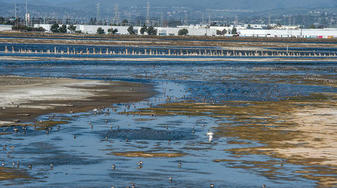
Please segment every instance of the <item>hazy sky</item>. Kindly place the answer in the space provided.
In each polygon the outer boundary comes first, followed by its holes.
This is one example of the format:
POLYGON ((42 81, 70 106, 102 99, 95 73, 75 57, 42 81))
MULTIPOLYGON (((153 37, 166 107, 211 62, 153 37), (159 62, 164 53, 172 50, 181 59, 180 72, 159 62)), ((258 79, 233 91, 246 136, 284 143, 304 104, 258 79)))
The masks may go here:
MULTIPOLYGON (((28 0, 30 4, 34 4, 56 6, 68 6, 80 8, 86 8, 94 6, 98 1, 105 7, 109 7, 114 6, 114 4, 118 3, 120 7, 134 6, 142 6, 148 1, 150 2, 152 6, 181 6, 197 8, 209 8, 226 9, 230 8, 241 9, 264 10, 267 9, 301 7, 305 8, 322 7, 337 7, 337 0, 32 0, 28 0)), ((15 0, 0 0, 2 2, 13 3, 15 0)), ((23 4, 26 0, 16 0, 16 1, 23 4)))

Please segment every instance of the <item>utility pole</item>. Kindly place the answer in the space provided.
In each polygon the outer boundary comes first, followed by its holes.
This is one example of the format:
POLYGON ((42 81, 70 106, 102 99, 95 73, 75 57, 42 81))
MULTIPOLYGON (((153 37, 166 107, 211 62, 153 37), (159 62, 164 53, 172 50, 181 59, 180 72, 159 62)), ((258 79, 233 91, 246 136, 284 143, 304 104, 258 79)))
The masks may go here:
POLYGON ((161 12, 160 19, 160 26, 163 27, 164 23, 164 19, 163 12, 161 12))
POLYGON ((15 13, 14 17, 15 15, 15 21, 17 18, 17 5, 15 0, 14 5, 14 15, 15 13))
POLYGON ((114 21, 113 19, 114 24, 118 24, 120 22, 119 13, 119 8, 118 4, 115 4, 114 11, 115 11, 114 16, 114 21))
POLYGON ((25 6, 26 10, 25 19, 26 24, 25 22, 26 26, 29 26, 30 18, 30 16, 28 12, 28 0, 26 0, 26 8, 25 6))
POLYGON ((98 23, 100 19, 100 3, 99 1, 96 5, 96 15, 97 13, 96 17, 98 23))
POLYGON ((237 26, 239 22, 237 14, 235 17, 234 25, 237 26))
POLYGON ((188 12, 187 11, 183 12, 185 13, 184 17, 185 16, 184 20, 184 24, 187 25, 188 25, 188 12))
POLYGON ((151 24, 150 21, 150 3, 151 2, 147 1, 146 12, 146 25, 150 25, 151 24))

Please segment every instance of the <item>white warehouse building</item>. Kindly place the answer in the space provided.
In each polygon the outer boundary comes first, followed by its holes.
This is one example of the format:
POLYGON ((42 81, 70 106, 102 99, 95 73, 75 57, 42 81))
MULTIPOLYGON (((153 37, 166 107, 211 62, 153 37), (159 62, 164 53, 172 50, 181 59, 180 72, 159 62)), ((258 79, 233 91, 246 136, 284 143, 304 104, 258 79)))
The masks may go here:
MULTIPOLYGON (((244 37, 285 37, 308 38, 337 38, 337 28, 313 29, 253 29, 249 29, 245 26, 235 26, 237 30, 238 35, 244 37)), ((226 36, 231 36, 231 32, 234 26, 230 26, 225 27, 215 26, 192 25, 188 26, 168 27, 155 27, 157 30, 157 35, 164 36, 177 36, 180 29, 188 29, 188 35, 193 36, 217 36, 217 31, 221 31, 225 29, 227 32, 226 36)), ((96 34, 99 27, 100 27, 107 33, 109 28, 116 29, 119 31, 115 34, 126 35, 130 33, 127 30, 129 26, 118 26, 96 25, 75 25, 76 29, 86 34, 96 34)), ((34 27, 42 27, 48 32, 50 32, 51 24, 35 24, 34 27)), ((140 34, 141 26, 134 26, 134 30, 136 34, 140 34)))
POLYGON ((12 25, 0 25, 0 31, 11 31, 12 29, 12 25))

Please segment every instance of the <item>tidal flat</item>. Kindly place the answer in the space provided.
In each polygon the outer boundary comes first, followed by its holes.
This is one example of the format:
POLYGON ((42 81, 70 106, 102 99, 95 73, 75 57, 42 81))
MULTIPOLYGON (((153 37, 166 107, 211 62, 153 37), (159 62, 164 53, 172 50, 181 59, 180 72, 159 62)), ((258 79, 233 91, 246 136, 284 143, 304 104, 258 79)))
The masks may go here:
MULTIPOLYGON (((79 86, 65 86, 70 92, 62 92, 58 96, 69 94, 74 90, 97 96, 91 99, 94 103, 82 101, 80 97, 75 97, 53 110, 45 111, 17 122, 12 122, 19 117, 6 118, 1 115, 1 120, 11 122, 0 127, 0 137, 2 148, 0 155, 3 166, 0 184, 15 187, 125 187, 134 184, 138 187, 208 187, 213 184, 217 187, 260 187, 264 184, 268 187, 337 187, 336 133, 337 111, 336 62, 305 61, 276 62, 198 61, 170 61, 158 60, 149 62, 120 60, 116 61, 74 61, 70 59, 59 60, 42 59, 28 60, 0 59, 0 83, 8 83, 5 79, 19 79, 25 86, 27 80, 36 87, 35 81, 45 80, 47 85, 54 89, 54 82, 94 83, 89 87, 79 86), (75 106, 79 103, 87 106, 75 106), (13 172, 21 172, 13 176, 13 172)), ((28 102, 13 104, 9 102, 1 114, 12 108, 10 115, 28 102)), ((16 114, 28 114, 35 111, 28 109, 16 114)), ((58 103, 53 98, 48 104, 58 103)), ((38 102, 30 102, 35 105, 42 106, 38 102)))

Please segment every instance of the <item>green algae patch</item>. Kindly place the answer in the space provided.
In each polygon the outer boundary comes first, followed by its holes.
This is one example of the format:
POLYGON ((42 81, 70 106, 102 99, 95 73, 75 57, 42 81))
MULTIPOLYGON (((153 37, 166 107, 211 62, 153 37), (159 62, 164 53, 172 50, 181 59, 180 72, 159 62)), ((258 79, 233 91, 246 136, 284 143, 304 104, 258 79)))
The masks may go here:
POLYGON ((141 109, 133 112, 126 112, 130 114, 160 116, 173 116, 177 115, 196 116, 204 116, 218 118, 225 118, 229 121, 225 123, 219 123, 214 136, 218 138, 222 137, 235 138, 227 144, 231 144, 235 147, 223 151, 238 157, 241 162, 218 160, 213 161, 215 162, 229 164, 231 168, 242 168, 256 171, 267 177, 272 178, 282 174, 278 171, 284 163, 291 163, 318 169, 300 173, 296 175, 317 181, 318 186, 329 187, 334 187, 337 180, 337 170, 332 170, 337 168, 337 146, 333 143, 337 143, 337 95, 333 93, 315 93, 308 96, 300 96, 290 97, 284 100, 278 101, 233 101, 222 104, 194 103, 192 101, 184 102, 162 104, 154 107, 141 109), (254 161, 249 162, 240 160, 244 155, 266 155, 283 159, 284 162, 273 162, 265 164, 254 161), (262 144, 262 146, 256 147, 251 147, 249 141, 262 144), (245 140, 246 142, 240 142, 235 140, 245 140), (330 177, 335 177, 335 181, 330 177), (321 170, 322 166, 325 170, 321 170))
POLYGON ((154 153, 150 152, 134 151, 131 151, 127 152, 114 152, 110 154, 117 156, 130 157, 135 157, 152 158, 171 158, 182 157, 186 155, 187 154, 181 153, 154 153))
POLYGON ((0 167, 0 181, 6 180, 21 179, 31 179, 33 178, 29 176, 27 172, 17 169, 10 168, 0 167))
POLYGON ((54 121, 48 120, 50 121, 39 121, 33 125, 35 126, 33 127, 37 127, 35 128, 39 130, 47 129, 51 127, 53 127, 59 125, 69 123, 66 121, 54 121))

